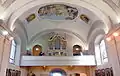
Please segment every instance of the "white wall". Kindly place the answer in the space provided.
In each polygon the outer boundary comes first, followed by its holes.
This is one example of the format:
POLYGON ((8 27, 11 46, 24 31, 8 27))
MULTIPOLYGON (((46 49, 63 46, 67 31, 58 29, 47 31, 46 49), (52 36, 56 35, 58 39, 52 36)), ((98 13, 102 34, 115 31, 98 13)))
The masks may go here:
MULTIPOLYGON (((81 42, 81 40, 77 37, 75 35, 69 35, 69 34, 66 34, 66 40, 67 40, 67 48, 66 48, 66 51, 68 52, 68 55, 71 56, 73 52, 73 46, 77 44, 78 45, 82 46, 83 49, 84 51, 84 48, 85 48, 83 43, 81 42)), ((43 48, 42 48, 43 52, 47 52, 48 49, 48 39, 49 39, 49 37, 48 34, 51 33, 49 32, 39 37, 36 40, 33 40, 34 42, 32 42, 29 44, 28 48, 32 49, 34 45, 39 44, 42 45, 43 48)), ((65 32, 59 32, 60 33, 64 34, 65 32)), ((58 32, 58 31, 57 31, 58 32)))
MULTIPOLYGON (((120 61, 118 57, 120 57, 120 43, 119 45, 120 41, 120 37, 116 37, 116 43, 113 37, 111 41, 106 41, 106 45, 108 57, 108 63, 107 63, 97 66, 97 69, 103 69, 112 67, 113 69, 114 76, 119 76, 120 74, 120 62, 119 64, 120 61)), ((111 36, 112 36, 112 34, 108 35, 111 36)), ((119 30, 118 32, 120 32, 119 30)))

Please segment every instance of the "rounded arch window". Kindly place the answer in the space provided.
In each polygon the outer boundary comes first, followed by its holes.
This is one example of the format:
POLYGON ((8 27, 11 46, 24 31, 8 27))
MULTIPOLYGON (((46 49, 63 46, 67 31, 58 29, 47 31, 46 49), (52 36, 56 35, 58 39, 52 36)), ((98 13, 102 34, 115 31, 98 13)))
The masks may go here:
POLYGON ((32 50, 33 56, 42 56, 43 52, 42 54, 42 46, 40 45, 36 45, 32 47, 34 48, 32 50))
POLYGON ((81 55, 82 49, 83 48, 79 45, 74 45, 73 48, 73 56, 80 55, 81 55))
POLYGON ((51 76, 67 76, 66 72, 62 69, 58 68, 51 70, 50 74, 48 75, 51 76))
POLYGON ((14 64, 15 60, 15 57, 17 48, 17 44, 15 40, 12 40, 11 43, 11 48, 9 61, 10 63, 14 64))
POLYGON ((95 56, 97 65, 101 65, 108 62, 108 58, 107 53, 106 45, 104 37, 104 35, 102 34, 97 36, 96 37, 94 44, 96 45, 94 45, 95 51, 95 56))
POLYGON ((35 51, 40 50, 42 49, 42 46, 38 45, 35 45, 33 48, 33 50, 37 50, 35 51))

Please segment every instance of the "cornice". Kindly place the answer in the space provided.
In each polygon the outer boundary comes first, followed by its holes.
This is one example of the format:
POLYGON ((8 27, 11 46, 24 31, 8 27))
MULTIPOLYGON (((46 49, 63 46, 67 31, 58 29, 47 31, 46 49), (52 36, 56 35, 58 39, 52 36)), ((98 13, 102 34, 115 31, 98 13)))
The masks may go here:
POLYGON ((102 0, 111 7, 115 12, 118 17, 120 14, 119 15, 120 11, 120 6, 119 8, 120 0, 117 7, 117 3, 116 5, 112 0, 102 0))

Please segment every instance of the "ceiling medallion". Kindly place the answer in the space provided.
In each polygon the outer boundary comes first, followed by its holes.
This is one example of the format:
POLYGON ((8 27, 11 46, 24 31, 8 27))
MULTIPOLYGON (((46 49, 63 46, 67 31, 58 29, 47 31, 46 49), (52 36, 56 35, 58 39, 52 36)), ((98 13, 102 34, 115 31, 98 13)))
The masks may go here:
POLYGON ((60 4, 50 4, 52 5, 47 5, 42 7, 38 10, 38 14, 41 19, 45 19, 58 20, 72 20, 76 18, 78 14, 78 10, 77 9, 66 5, 60 4))

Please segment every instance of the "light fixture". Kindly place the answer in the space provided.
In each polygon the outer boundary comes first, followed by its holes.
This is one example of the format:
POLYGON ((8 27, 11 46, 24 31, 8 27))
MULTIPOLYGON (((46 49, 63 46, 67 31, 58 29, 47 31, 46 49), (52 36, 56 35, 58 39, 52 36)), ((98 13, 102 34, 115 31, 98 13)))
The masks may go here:
POLYGON ((76 48, 76 50, 79 50, 79 48, 76 48))
POLYGON ((37 50, 39 50, 39 48, 34 49, 37 50))
POLYGON ((9 40, 13 40, 14 38, 13 37, 9 37, 9 40))
POLYGON ((8 35, 8 32, 4 30, 3 32, 2 30, 2 34, 5 35, 3 36, 8 35))
POLYGON ((107 41, 110 41, 111 39, 111 37, 106 38, 107 41))
POLYGON ((112 34, 112 35, 116 37, 117 36, 119 36, 119 33, 115 32, 112 34))

